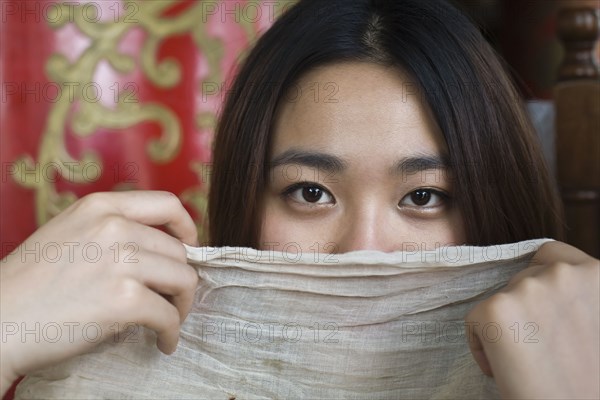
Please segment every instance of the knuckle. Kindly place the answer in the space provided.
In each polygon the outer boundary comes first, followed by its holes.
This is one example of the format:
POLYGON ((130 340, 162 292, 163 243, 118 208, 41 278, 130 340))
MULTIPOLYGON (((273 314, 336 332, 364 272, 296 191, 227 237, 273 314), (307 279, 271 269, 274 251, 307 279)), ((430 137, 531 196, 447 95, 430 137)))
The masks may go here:
POLYGON ((83 212, 87 212, 97 210, 101 208, 106 202, 106 193, 100 192, 96 192, 87 195, 83 197, 74 203, 74 208, 83 212))
POLYGON ((167 191, 161 191, 160 194, 165 197, 166 200, 170 202, 174 203, 175 206, 182 206, 182 204, 178 196, 175 194, 171 192, 167 191))
POLYGON ((100 231, 109 236, 114 237, 125 230, 126 221, 123 218, 117 215, 110 215, 105 217, 104 217, 100 225, 100 231))
POLYGON ((199 278, 195 270, 187 265, 180 269, 176 272, 177 274, 177 279, 175 284, 178 292, 178 296, 183 296, 187 298, 195 292, 199 278))
POLYGON ((175 245, 174 247, 174 251, 173 256, 177 261, 182 263, 187 264, 187 252, 184 246, 176 239, 172 239, 175 245))
POLYGON ((536 299, 542 298, 547 295, 547 285, 543 277, 532 275, 528 275, 523 277, 513 285, 510 293, 506 293, 507 297, 505 305, 512 306, 513 310, 520 307, 518 303, 520 303, 531 300, 536 301, 536 299))
POLYGON ((513 308, 514 304, 513 296, 510 293, 500 292, 495 294, 483 302, 479 306, 480 308, 479 313, 489 319, 496 319, 507 314, 507 312, 513 308))
POLYGON ((188 267, 187 269, 186 267, 187 273, 187 275, 185 281, 184 281, 186 285, 185 290, 188 292, 194 292, 196 289, 198 284, 199 278, 198 274, 194 268, 190 267, 188 267))
POLYGON ((140 304, 142 300, 143 289, 139 283, 134 279, 126 278, 121 280, 119 284, 117 289, 118 293, 117 297, 119 306, 129 309, 135 310, 138 309, 140 304))
POLYGON ((543 286, 538 277, 534 276, 525 276, 514 284, 515 293, 520 294, 527 296, 535 296, 543 286))
POLYGON ((548 271, 551 277, 558 280, 558 282, 563 282, 568 280, 573 271, 573 266, 563 262, 556 262, 548 267, 548 271))

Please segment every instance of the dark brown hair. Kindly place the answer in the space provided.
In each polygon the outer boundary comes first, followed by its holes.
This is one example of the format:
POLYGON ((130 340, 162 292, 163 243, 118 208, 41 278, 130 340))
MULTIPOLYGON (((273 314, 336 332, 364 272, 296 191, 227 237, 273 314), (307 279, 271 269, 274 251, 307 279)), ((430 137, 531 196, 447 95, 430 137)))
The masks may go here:
POLYGON ((520 96, 505 72, 501 61, 469 19, 443 0, 302 0, 281 17, 259 40, 241 67, 222 110, 214 142, 212 173, 209 198, 209 232, 211 246, 239 246, 258 247, 262 216, 261 204, 265 188, 271 129, 277 106, 289 87, 308 71, 319 66, 346 61, 365 61, 395 66, 415 81, 444 136, 454 179, 453 201, 463 215, 468 245, 491 245, 544 237, 563 238, 562 211, 553 180, 549 176, 540 147, 520 96))

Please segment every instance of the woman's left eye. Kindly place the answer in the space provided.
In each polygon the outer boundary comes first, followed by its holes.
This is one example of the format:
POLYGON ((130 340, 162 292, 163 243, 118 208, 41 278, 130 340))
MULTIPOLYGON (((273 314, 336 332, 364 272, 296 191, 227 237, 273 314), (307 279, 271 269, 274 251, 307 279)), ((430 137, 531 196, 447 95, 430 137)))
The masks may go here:
POLYGON ((447 201, 449 196, 443 192, 431 189, 418 189, 408 194, 400 201, 399 206, 404 206, 420 208, 433 208, 438 207, 442 205, 447 201))

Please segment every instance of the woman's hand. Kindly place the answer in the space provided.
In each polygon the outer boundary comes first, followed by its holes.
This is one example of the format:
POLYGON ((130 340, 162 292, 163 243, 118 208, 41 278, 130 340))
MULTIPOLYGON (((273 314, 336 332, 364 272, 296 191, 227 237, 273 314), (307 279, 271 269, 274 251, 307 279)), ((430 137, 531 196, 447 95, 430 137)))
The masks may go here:
POLYGON ((465 318, 470 332, 469 342, 473 355, 484 373, 494 377, 503 398, 568 399, 599 399, 600 393, 600 261, 589 256, 574 247, 558 242, 550 242, 543 245, 535 255, 529 267, 514 276, 502 291, 477 305, 465 318))
POLYGON ((157 332, 159 350, 171 354, 177 346, 180 326, 191 307, 199 276, 186 262, 186 253, 182 242, 197 246, 197 230, 191 218, 175 195, 167 192, 136 191, 132 192, 97 193, 84 197, 38 230, 5 259, 0 267, 2 340, 1 369, 3 394, 14 379, 33 370, 84 352, 108 338, 118 340, 131 333, 137 323, 157 332), (175 237, 152 227, 164 225, 175 237))

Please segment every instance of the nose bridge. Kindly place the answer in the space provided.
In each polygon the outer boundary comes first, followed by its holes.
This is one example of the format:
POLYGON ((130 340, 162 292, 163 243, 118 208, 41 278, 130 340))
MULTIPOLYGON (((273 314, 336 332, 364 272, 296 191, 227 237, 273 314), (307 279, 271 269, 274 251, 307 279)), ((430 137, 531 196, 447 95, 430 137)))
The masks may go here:
POLYGON ((368 250, 391 251, 393 244, 393 239, 386 232, 387 226, 385 212, 384 208, 373 203, 369 204, 362 203, 354 212, 347 213, 348 217, 345 220, 339 236, 338 248, 340 253, 359 250, 368 250))

